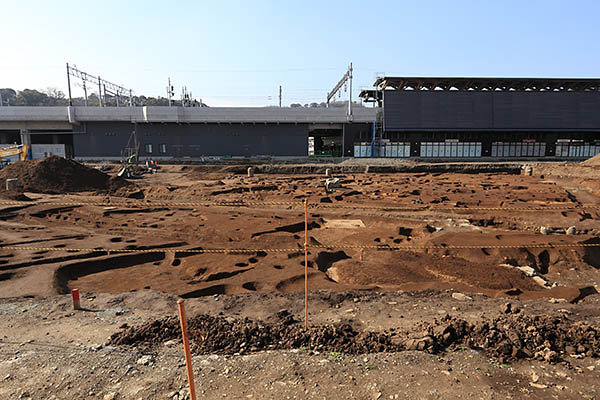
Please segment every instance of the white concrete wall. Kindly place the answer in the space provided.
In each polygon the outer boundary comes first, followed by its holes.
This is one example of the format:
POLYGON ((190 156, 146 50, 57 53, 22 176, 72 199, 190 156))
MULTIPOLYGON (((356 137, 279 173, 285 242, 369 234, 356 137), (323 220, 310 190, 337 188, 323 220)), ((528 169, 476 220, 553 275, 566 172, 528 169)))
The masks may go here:
POLYGON ((32 159, 40 159, 48 157, 54 155, 65 157, 65 144, 31 144, 31 151, 32 159))
POLYGON ((67 107, 28 107, 12 106, 8 107, 0 107, 0 122, 5 121, 64 121, 68 120, 67 115, 67 107))
MULTIPOLYGON (((0 130, 5 123, 41 121, 73 123, 91 121, 166 122, 191 123, 339 123, 347 122, 346 108, 281 108, 275 107, 251 108, 175 107, 19 107, 0 107, 0 130)), ((375 110, 371 108, 355 108, 353 118, 353 122, 373 122, 375 118, 375 110)))

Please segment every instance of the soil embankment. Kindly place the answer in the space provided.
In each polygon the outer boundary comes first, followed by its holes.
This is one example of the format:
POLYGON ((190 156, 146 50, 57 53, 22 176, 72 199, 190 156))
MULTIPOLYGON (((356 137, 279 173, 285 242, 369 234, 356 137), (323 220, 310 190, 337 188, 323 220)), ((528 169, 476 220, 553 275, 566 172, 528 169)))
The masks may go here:
POLYGON ((18 184, 22 191, 30 192, 56 194, 91 191, 115 191, 122 187, 132 185, 123 179, 116 177, 112 177, 96 169, 88 167, 75 161, 56 156, 52 156, 44 159, 20 161, 9 165, 0 171, 0 187, 4 188, 6 179, 18 179, 18 184))

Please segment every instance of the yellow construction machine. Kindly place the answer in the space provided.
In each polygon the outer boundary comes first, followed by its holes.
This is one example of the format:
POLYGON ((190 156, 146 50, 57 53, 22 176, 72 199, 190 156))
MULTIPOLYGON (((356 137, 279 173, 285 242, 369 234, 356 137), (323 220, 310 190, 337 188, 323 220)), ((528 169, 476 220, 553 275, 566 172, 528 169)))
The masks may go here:
POLYGON ((4 167, 10 163, 9 157, 18 155, 20 161, 27 160, 29 157, 29 145, 16 145, 10 147, 0 148, 0 169, 4 168, 4 167))

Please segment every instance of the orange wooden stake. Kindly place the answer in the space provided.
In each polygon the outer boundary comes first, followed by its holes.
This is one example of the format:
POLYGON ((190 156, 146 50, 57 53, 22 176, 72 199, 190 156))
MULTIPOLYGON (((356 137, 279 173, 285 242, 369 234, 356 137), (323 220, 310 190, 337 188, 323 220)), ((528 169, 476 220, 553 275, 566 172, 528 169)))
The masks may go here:
POLYGON ((183 299, 178 299, 178 307, 183 341, 188 381, 189 385, 190 395, 191 400, 196 400, 196 394, 194 381, 193 372, 190 349, 188 335, 188 331, 183 299))
POLYGON ((305 329, 309 328, 308 327, 308 200, 306 199, 304 200, 305 222, 305 240, 304 244, 305 272, 305 329))
POLYGON ((75 310, 79 310, 81 309, 80 302, 79 290, 77 289, 72 289, 73 308, 75 310))

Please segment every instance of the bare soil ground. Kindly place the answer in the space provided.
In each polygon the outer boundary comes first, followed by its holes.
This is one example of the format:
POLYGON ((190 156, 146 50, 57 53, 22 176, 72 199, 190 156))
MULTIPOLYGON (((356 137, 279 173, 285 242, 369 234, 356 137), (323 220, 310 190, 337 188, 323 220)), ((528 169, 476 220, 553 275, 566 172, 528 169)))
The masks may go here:
MULTIPOLYGON (((8 398, 185 398, 185 371, 176 320, 164 319, 175 314, 177 297, 186 297, 192 332, 194 360, 200 398, 491 398, 518 397, 596 398, 600 348, 598 298, 600 247, 549 247, 545 244, 600 244, 599 169, 594 165, 566 166, 560 163, 535 165, 533 177, 505 172, 455 173, 339 173, 342 187, 326 194, 323 176, 306 167, 282 168, 248 177, 231 167, 164 166, 160 172, 132 182, 136 185, 115 184, 93 172, 102 184, 89 193, 89 181, 39 188, 28 186, 29 203, 0 204, 1 246, 36 248, 27 251, 0 247, 0 354, 0 396, 8 398), (311 330, 303 331, 304 231, 303 199, 309 200, 309 274, 311 330), (68 294, 73 287, 81 290, 86 311, 71 311, 68 294), (260 250, 246 254, 186 253, 185 249, 243 249, 260 250), (244 206, 201 205, 205 202, 255 201, 267 204, 244 206), (103 249, 164 249, 169 251, 145 253, 106 253, 103 249), (393 251, 381 247, 408 246, 412 248, 393 251), (522 210, 543 205, 545 211, 522 210), (88 249, 69 253, 60 249, 88 249), (576 234, 565 234, 572 225, 576 234)), ((18 194, 3 194, 4 199, 19 199, 18 194)))

